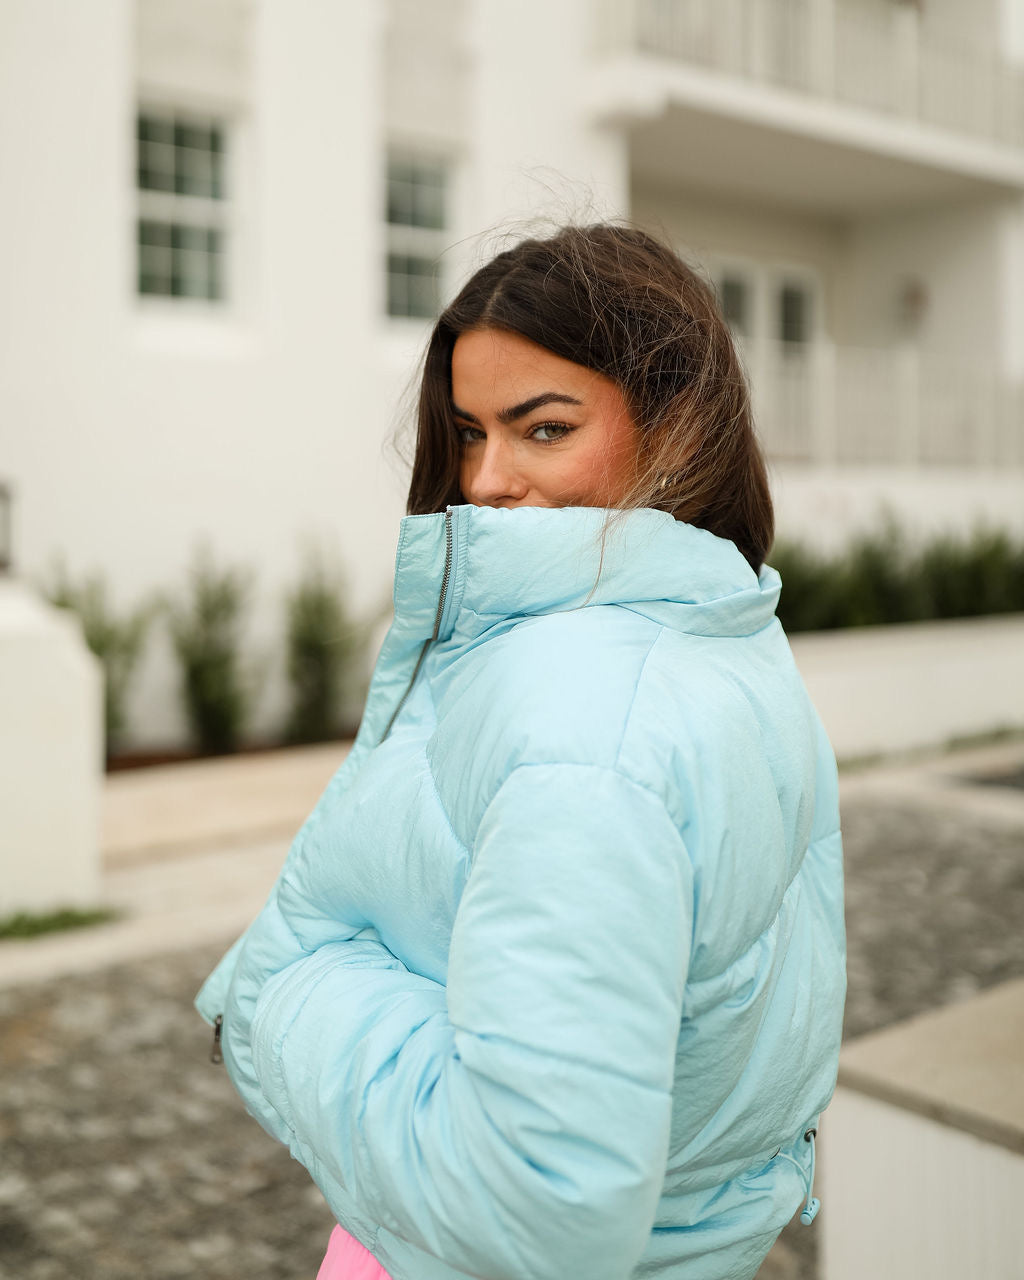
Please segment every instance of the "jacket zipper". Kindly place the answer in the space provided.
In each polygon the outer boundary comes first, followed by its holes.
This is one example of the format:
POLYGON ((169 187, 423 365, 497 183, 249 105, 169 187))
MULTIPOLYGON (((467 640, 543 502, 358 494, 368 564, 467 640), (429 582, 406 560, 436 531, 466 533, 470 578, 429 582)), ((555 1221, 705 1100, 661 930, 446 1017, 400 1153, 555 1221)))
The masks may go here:
POLYGON ((221 1045, 221 1041, 223 1022, 223 1015, 218 1014, 215 1019, 213 1029, 213 1040, 210 1055, 210 1061, 215 1064, 221 1064, 223 1060, 221 1045))
MULTIPOLYGON (((386 739, 415 682, 429 647, 439 636, 452 574, 454 551, 453 511, 450 505, 445 511, 445 557, 438 603, 431 636, 423 645, 406 688, 389 721, 381 740, 386 739)), ((223 1014, 218 1014, 214 1021, 210 1061, 215 1064, 223 1064, 222 1042, 223 1014)))
POLYGON ((438 638, 452 572, 454 551, 453 510, 450 505, 445 511, 445 535, 446 541, 445 558, 439 597, 432 633, 429 639, 424 642, 409 681, 381 737, 382 742, 387 738, 414 685, 430 645, 438 638))

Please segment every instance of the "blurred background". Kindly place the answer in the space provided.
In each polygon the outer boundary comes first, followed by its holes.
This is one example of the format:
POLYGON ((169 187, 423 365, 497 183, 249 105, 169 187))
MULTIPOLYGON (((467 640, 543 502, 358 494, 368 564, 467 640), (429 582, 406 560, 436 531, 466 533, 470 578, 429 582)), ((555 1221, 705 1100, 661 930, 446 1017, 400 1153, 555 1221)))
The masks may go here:
MULTIPOLYGON (((324 1234, 320 1204, 235 1113, 222 1085, 171 1067, 166 1048, 198 1036, 185 1006, 193 983, 256 907, 294 829, 341 758, 387 612, 416 365, 434 316, 470 271, 518 236, 569 221, 623 216, 661 233, 713 283, 744 360, 777 497, 783 621, 843 764, 851 886, 851 1035, 855 1037, 1024 976, 1024 815, 1024 0, 274 0, 0 0, 0 253, 0 799, 0 920, 30 931, 64 909, 117 914, 86 933, 0 943, 1 1060, 12 1072, 0 1132, 17 1156, 0 1179, 0 1276, 305 1275, 324 1234), (159 1256, 111 1243, 124 1203, 133 1203, 159 1256), (292 1218, 239 1262, 231 1250, 286 1202, 292 1218), (224 1224, 230 1185, 249 1206, 245 1227, 224 1224), (167 1166, 162 1139, 192 1132, 179 1168, 167 1166), (121 1079, 111 1045, 155 1074, 121 1079), (80 1184, 52 1180, 90 1148, 80 1184), (221 759, 128 771, 128 767, 195 756, 221 759), (176 969, 140 957, 177 950, 176 969), (152 1116, 154 1077, 168 1101, 152 1116)), ((813 1245, 782 1242, 772 1275, 819 1275, 813 1245)), ((1016 1012, 1004 1057, 1023 1097, 1024 1019, 1016 1012)), ((1024 1150, 1024 1118, 1005 1106, 1002 1149, 1024 1150)), ((984 1280, 1021 1276, 1018 1262, 988 1262, 984 1280)), ((858 1274, 940 1275, 895 1266, 858 1274)))
MULTIPOLYGON (((831 552, 893 511, 910 535, 970 531, 979 519, 1019 537, 1024 531, 1024 24, 1019 0, 525 0, 304 0, 291 4, 242 0, 5 0, 0 9, 0 149, 4 162, 0 481, 10 487, 16 571, 56 594, 102 577, 108 614, 123 621, 156 593, 180 594, 203 545, 213 568, 245 571, 246 643, 258 672, 243 736, 273 739, 288 712, 281 654, 285 595, 308 566, 311 542, 345 574, 350 609, 363 619, 386 606, 406 473, 389 448, 432 316, 470 270, 536 221, 622 215, 659 230, 714 282, 749 371, 761 434, 773 465, 781 535, 831 552)), ((181 747, 188 731, 167 619, 147 626, 118 727, 122 751, 181 747)))

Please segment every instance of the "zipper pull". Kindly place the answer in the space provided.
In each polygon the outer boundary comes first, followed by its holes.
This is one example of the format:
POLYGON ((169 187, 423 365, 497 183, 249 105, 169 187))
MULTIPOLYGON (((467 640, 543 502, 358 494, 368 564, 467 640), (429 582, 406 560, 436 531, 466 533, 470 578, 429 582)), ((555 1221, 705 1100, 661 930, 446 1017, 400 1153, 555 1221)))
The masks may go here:
POLYGON ((810 1128, 804 1133, 804 1140, 809 1142, 811 1147, 811 1160, 810 1175, 808 1181, 807 1202, 800 1216, 801 1223, 806 1226, 811 1226, 820 1209, 820 1200, 813 1196, 813 1186, 815 1171, 815 1145, 816 1129, 810 1128))
POLYGON ((219 1014, 215 1018, 213 1030, 213 1039, 210 1056, 211 1063, 219 1065, 223 1063, 223 1059, 221 1047, 221 1040, 223 1021, 223 1015, 219 1014))

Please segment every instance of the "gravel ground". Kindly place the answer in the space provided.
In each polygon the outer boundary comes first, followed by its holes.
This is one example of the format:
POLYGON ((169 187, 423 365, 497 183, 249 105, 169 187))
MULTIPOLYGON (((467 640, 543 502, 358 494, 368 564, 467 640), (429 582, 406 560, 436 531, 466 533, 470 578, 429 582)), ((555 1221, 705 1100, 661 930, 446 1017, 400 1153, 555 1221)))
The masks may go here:
MULTIPOLYGON (((191 1010, 191 997, 218 954, 205 951, 163 957, 0 993, 0 1280, 157 1280, 199 1276, 213 1280, 313 1280, 332 1219, 305 1173, 245 1115, 222 1070, 208 1063, 209 1034, 191 1010)), ((934 815, 926 807, 860 798, 845 807, 850 990, 846 1034, 855 1036, 1024 973, 1024 828, 934 815)), ((788 1227, 760 1273, 764 1280, 815 1280, 815 1232, 797 1225, 788 1227)))

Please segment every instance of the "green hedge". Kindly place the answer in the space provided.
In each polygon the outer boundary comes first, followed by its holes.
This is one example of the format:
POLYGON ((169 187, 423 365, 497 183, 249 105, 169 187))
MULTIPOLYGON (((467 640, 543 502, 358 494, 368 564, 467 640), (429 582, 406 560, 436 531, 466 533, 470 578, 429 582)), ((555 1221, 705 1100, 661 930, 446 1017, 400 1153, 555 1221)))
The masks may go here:
POLYGON ((968 536, 943 535, 920 545, 913 544, 893 521, 886 521, 877 532, 857 537, 840 552, 827 556, 798 543, 779 541, 768 560, 782 575, 783 588, 778 614, 788 632, 999 614, 1024 611, 1024 540, 1016 541, 1004 532, 981 527, 968 536))
POLYGON ((157 612, 157 603, 151 599, 126 615, 119 615, 111 604, 106 582, 101 574, 93 574, 79 580, 73 580, 64 562, 60 559, 54 566, 48 582, 41 585, 43 593, 55 606, 70 610, 79 616, 86 644, 101 661, 104 671, 104 703, 106 752, 108 756, 115 752, 126 729, 128 695, 149 629, 157 612))
POLYGON ((185 590, 167 603, 170 634, 181 669, 181 693, 194 745, 203 754, 218 754, 236 751, 242 742, 255 698, 255 689, 244 668, 242 650, 245 622, 254 578, 246 568, 221 567, 206 544, 196 549, 185 590))
POLYGON ((345 728, 346 702, 350 702, 354 671, 358 668, 365 637, 348 613, 344 578, 340 565, 322 549, 311 545, 307 550, 302 575, 286 599, 286 665, 291 705, 284 736, 291 743, 310 743, 340 737, 345 728))

